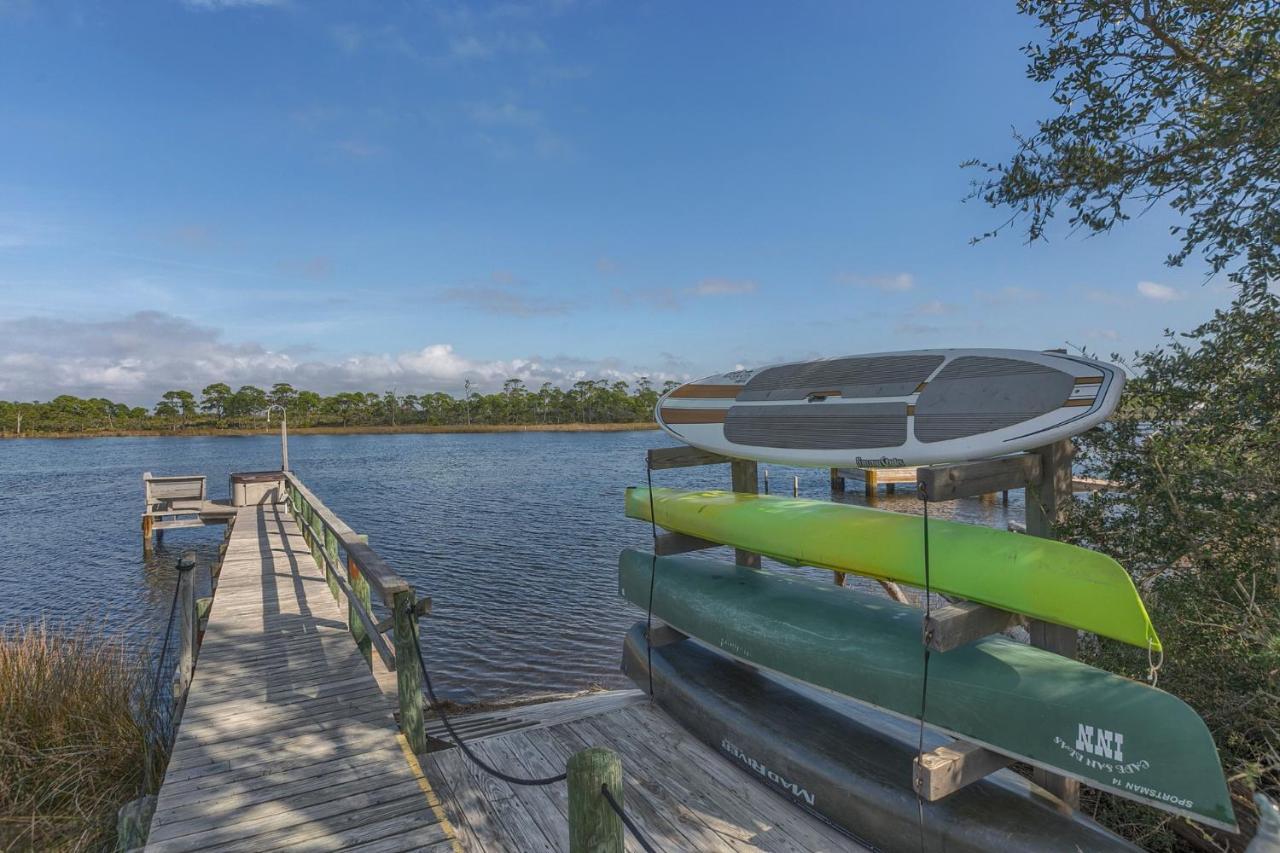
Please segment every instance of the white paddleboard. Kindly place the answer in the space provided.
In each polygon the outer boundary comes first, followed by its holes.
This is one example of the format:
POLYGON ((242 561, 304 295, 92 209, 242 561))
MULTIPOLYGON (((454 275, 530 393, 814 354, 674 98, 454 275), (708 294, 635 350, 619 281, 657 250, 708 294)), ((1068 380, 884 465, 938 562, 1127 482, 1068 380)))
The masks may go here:
POLYGON ((783 364, 710 376, 677 387, 659 400, 655 414, 663 429, 686 444, 728 456, 796 466, 873 468, 898 467, 989 458, 1042 446, 1084 431, 1107 419, 1118 402, 1125 374, 1112 364, 1058 353, 996 349, 941 349, 868 354, 783 364))

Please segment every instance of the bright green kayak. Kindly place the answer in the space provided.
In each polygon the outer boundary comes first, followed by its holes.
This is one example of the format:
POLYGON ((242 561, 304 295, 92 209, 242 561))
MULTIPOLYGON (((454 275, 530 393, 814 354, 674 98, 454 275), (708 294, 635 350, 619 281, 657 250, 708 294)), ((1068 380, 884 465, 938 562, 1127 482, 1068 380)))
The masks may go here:
MULTIPOLYGON (((925 721, 933 727, 1115 793, 1227 829, 1234 829, 1234 817, 1215 745, 1203 722, 1189 706, 1164 691, 1004 637, 990 637, 929 659, 925 721)), ((704 559, 662 557, 628 549, 620 555, 619 590, 629 602, 647 608, 654 566, 652 614, 673 627, 739 659, 915 720, 920 718, 923 663, 921 610, 849 589, 704 559)))
MULTIPOLYGON (((930 587, 938 592, 1100 635, 1160 652, 1160 641, 1128 573, 1111 557, 1064 543, 960 523, 930 520, 930 587)), ((652 499, 660 527, 782 560, 924 587, 923 524, 919 517, 835 503, 718 491, 693 492, 654 488, 652 499)), ((650 501, 647 488, 629 488, 626 497, 626 515, 649 521, 650 501)))

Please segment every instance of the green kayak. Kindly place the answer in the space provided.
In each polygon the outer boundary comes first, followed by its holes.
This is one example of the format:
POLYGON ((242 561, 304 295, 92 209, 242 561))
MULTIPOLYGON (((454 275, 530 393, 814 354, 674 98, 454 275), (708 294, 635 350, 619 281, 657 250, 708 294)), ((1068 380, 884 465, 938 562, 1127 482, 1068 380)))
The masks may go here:
MULTIPOLYGON (((930 726, 1128 798, 1230 830, 1235 829, 1233 812, 1215 745, 1203 722, 1187 704, 1161 690, 1007 638, 992 637, 930 658, 925 719, 930 726)), ((662 557, 628 549, 620 556, 619 583, 623 598, 647 608, 654 566, 652 614, 680 631, 744 661, 912 719, 920 719, 923 663, 920 610, 853 590, 705 559, 662 557)))
MULTIPOLYGON (((930 587, 938 592, 1104 636, 1158 652, 1162 646, 1129 574, 1109 556, 1064 543, 962 523, 930 520, 930 587)), ((718 491, 696 492, 654 488, 653 503, 660 527, 786 561, 924 587, 923 524, 919 517, 836 503, 718 491)), ((627 489, 626 515, 650 521, 650 497, 646 488, 627 489)))

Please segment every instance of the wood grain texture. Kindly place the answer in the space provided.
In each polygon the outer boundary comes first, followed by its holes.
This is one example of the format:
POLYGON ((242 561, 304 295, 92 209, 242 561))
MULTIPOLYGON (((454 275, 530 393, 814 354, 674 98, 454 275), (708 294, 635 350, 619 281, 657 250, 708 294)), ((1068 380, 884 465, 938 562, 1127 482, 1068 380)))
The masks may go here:
POLYGON ((370 849, 375 850, 449 849, 456 843, 454 830, 443 817, 438 796, 405 759, 389 700, 373 676, 345 621, 347 608, 336 603, 298 528, 283 504, 240 508, 231 529, 208 622, 170 764, 157 801, 146 850, 261 850, 288 847, 316 850, 370 849))
MULTIPOLYGON (((477 738, 470 745, 482 758, 515 775, 543 776, 565 771, 571 757, 591 747, 606 747, 620 758, 626 811, 660 851, 861 851, 865 848, 771 792, 673 722, 636 690, 616 691, 504 711, 508 715, 542 715, 549 724, 477 738)), ((564 784, 541 787, 489 785, 455 748, 429 754, 423 764, 464 849, 471 851, 570 851, 568 790, 564 784)), ((640 852, 640 846, 626 833, 624 850, 640 852)))

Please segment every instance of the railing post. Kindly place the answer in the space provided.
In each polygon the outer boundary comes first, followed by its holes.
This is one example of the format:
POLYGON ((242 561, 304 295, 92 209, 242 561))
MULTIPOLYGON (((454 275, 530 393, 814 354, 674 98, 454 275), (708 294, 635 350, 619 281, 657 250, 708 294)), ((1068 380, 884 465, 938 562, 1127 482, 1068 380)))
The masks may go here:
POLYGON ((602 794, 602 788, 606 786, 620 806, 623 802, 621 761, 616 754, 606 748, 592 747, 576 753, 569 759, 567 768, 568 810, 570 837, 570 853, 622 853, 624 848, 623 823, 602 794))
POLYGON ((426 752, 427 742, 424 722, 420 651, 415 624, 417 617, 415 610, 415 596, 412 589, 394 593, 392 604, 394 624, 395 657, 401 729, 411 748, 417 753, 426 752))
POLYGON ((193 676, 197 642, 198 616, 196 609, 194 569, 196 564, 194 553, 189 551, 181 556, 176 567, 178 573, 177 610, 179 617, 179 645, 177 663, 173 676, 172 695, 175 709, 179 708, 184 701, 193 676))
POLYGON ((335 601, 339 600, 342 594, 338 583, 336 569, 338 562, 338 541, 335 533, 326 526, 323 529, 325 561, 324 565, 326 579, 335 601))
MULTIPOLYGON (((372 668, 372 642, 361 619, 357 616, 354 604, 348 603, 348 622, 352 636, 367 664, 372 668)), ((372 613, 370 586, 355 562, 348 557, 347 565, 349 582, 354 595, 366 612, 372 613)), ((368 539, 367 535, 360 535, 360 541, 367 543, 368 539)))

